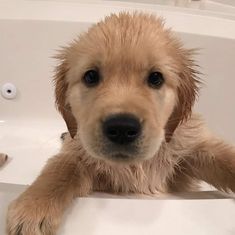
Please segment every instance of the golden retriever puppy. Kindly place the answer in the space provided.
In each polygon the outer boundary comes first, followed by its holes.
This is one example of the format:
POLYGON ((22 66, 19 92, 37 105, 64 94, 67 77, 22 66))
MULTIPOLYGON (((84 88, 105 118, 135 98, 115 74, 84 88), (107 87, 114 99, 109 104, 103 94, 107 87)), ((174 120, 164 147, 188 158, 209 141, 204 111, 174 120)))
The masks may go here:
POLYGON ((164 28, 162 20, 152 15, 122 13, 118 15, 112 15, 92 27, 60 52, 58 56, 60 63, 56 69, 55 80, 56 103, 66 122, 70 135, 66 136, 61 150, 59 154, 50 159, 40 175, 31 186, 10 205, 7 217, 7 235, 54 235, 64 211, 77 196, 86 196, 94 191, 102 191, 114 193, 135 193, 150 194, 161 192, 192 190, 196 181, 203 180, 221 190, 230 190, 235 191, 235 149, 210 134, 200 117, 191 113, 200 83, 197 76, 196 66, 192 58, 193 51, 184 49, 179 40, 174 36, 170 30, 164 28))

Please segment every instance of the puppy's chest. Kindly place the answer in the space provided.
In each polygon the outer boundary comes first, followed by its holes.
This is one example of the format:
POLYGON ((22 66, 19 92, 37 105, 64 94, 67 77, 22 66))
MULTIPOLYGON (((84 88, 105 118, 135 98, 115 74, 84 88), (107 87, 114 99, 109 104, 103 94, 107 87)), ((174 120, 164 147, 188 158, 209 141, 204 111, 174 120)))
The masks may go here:
POLYGON ((159 192, 166 192, 168 179, 173 176, 174 170, 174 165, 172 162, 164 161, 150 161, 142 164, 126 166, 110 166, 94 175, 94 190, 99 191, 117 193, 130 193, 153 194, 159 192))

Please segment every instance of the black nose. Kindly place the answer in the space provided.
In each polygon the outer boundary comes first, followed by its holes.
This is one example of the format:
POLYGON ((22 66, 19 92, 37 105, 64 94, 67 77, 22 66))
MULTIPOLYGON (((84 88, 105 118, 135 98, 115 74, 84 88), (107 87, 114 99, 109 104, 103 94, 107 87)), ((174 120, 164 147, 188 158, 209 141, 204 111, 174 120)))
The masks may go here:
POLYGON ((139 135, 141 130, 141 126, 140 123, 137 118, 136 118, 132 115, 122 114, 118 114, 120 115, 115 115, 108 118, 103 124, 103 130, 104 134, 108 139, 114 143, 122 145, 128 144, 132 142, 137 139, 139 135))

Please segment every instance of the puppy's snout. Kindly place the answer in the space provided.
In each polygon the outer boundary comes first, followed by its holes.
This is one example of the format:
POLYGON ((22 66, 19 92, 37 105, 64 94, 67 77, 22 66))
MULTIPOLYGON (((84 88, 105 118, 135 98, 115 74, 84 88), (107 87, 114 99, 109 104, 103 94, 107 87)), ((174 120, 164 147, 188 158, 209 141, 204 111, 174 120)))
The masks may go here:
POLYGON ((131 143, 135 141, 139 136, 141 132, 141 125, 139 121, 135 116, 128 114, 118 114, 120 115, 115 115, 108 118, 104 121, 103 126, 103 132, 106 137, 112 142, 116 144, 122 145, 126 145, 131 143))

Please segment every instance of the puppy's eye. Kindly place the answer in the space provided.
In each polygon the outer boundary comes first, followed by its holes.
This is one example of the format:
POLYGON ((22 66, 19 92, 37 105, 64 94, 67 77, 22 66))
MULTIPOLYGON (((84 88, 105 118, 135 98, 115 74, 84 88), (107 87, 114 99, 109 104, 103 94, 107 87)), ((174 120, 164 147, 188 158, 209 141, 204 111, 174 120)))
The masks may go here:
POLYGON ((100 76, 98 71, 94 70, 89 70, 86 72, 85 73, 83 77, 83 81, 87 87, 92 87, 98 85, 98 84, 100 80, 100 76))
POLYGON ((149 74, 148 79, 147 81, 149 86, 153 88, 160 88, 164 82, 164 78, 162 74, 163 73, 157 72, 153 72, 149 74))

